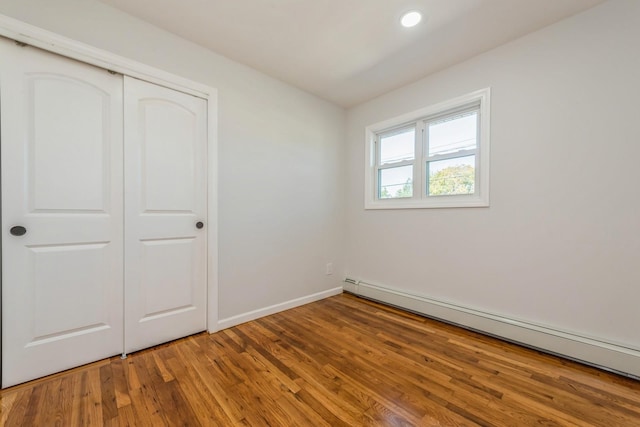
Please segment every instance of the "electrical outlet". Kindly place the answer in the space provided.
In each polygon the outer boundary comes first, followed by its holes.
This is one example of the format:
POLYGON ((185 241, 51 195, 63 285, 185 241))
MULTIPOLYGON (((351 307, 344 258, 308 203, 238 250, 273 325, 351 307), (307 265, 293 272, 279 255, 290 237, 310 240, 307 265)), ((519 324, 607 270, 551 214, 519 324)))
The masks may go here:
POLYGON ((326 266, 326 275, 332 275, 333 273, 333 264, 331 263, 327 263, 326 266))

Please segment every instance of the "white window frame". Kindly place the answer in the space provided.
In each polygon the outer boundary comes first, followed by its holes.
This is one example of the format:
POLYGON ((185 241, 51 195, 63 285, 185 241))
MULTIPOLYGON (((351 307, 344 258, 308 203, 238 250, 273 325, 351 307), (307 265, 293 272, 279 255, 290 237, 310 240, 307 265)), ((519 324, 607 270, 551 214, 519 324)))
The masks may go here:
POLYGON ((390 119, 366 127, 365 162, 365 209, 455 208, 462 207, 489 207, 489 183, 490 135, 490 88, 485 88, 468 94, 390 119), (428 157, 426 129, 429 123, 450 115, 463 113, 475 109, 479 112, 477 148, 461 152, 428 157), (444 195, 432 196, 426 194, 427 172, 427 162, 461 157, 475 154, 475 177, 474 194, 462 195, 444 195), (415 126, 415 153, 413 161, 406 161, 385 165, 380 164, 380 145, 378 141, 381 135, 387 135, 395 131, 410 128, 415 126), (379 171, 389 167, 395 167, 413 164, 413 197, 380 199, 378 182, 379 171))

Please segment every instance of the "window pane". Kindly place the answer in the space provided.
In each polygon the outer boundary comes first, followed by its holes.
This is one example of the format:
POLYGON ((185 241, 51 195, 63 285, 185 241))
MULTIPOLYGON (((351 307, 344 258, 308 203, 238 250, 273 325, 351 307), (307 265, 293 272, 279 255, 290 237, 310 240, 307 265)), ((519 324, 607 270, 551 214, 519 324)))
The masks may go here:
POLYGON ((413 176, 413 166, 411 165, 393 168, 383 169, 379 171, 379 199, 413 197, 413 188, 412 184, 413 176))
POLYGON ((434 122, 428 125, 429 139, 429 156, 452 153, 462 150, 475 149, 477 144, 477 122, 478 112, 473 112, 457 116, 453 116, 437 122, 434 122))
POLYGON ((414 159, 415 143, 415 128, 409 128, 386 135, 380 136, 380 164, 385 164, 414 159))
POLYGON ((432 196, 443 195, 459 195, 474 194, 475 190, 475 155, 438 161, 427 162, 428 176, 428 195, 432 196))

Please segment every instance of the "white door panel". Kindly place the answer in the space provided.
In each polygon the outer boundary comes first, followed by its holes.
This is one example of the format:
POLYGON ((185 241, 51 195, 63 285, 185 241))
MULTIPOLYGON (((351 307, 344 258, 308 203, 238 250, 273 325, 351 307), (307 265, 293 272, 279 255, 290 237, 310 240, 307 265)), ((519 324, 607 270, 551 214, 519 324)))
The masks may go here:
POLYGON ((174 284, 182 282, 189 283, 193 282, 192 260, 196 256, 197 242, 192 238, 177 239, 142 241, 142 253, 143 269, 145 276, 141 282, 145 286, 149 287, 143 290, 146 297, 146 308, 145 318, 178 309, 178 310, 194 306, 194 299, 192 293, 192 287, 186 286, 174 286, 174 284))
POLYGON ((141 133, 143 137, 141 149, 143 156, 142 160, 143 178, 141 198, 143 212, 181 212, 192 214, 197 211, 196 194, 198 190, 197 174, 199 170, 196 156, 199 142, 197 133, 198 120, 202 120, 195 111, 191 111, 176 103, 154 99, 140 100, 138 106, 143 128, 141 133), (166 167, 170 161, 170 170, 166 167))
POLYGON ((71 331, 76 332, 84 329, 106 326, 108 322, 107 310, 103 302, 109 274, 103 261, 107 255, 108 243, 95 243, 54 246, 42 246, 30 247, 28 269, 34 273, 33 283, 35 315, 34 319, 34 334, 36 340, 58 337, 71 331), (66 274, 60 275, 61 269, 66 274), (65 294, 64 299, 58 297, 65 294), (83 268, 77 268, 79 263, 83 268))
POLYGON ((28 128, 28 151, 30 155, 27 160, 32 179, 28 180, 30 189, 29 204, 32 212, 71 211, 93 211, 104 212, 108 205, 109 193, 109 183, 105 175, 105 161, 108 157, 110 139, 108 134, 109 129, 103 127, 103 112, 108 110, 109 97, 107 93, 85 81, 69 78, 52 73, 47 74, 39 73, 25 76, 28 91, 27 95, 31 101, 28 128))
POLYGON ((206 329, 206 158, 206 100, 130 78, 125 77, 125 296, 125 351, 130 352, 198 332, 206 329), (202 222, 203 228, 195 227, 198 222, 202 222))
POLYGON ((31 47, 18 47, 8 40, 0 39, 0 58, 12 58, 0 61, 2 212, 2 383, 5 387, 120 353, 123 339, 123 276, 122 131, 122 76, 111 75, 107 71, 56 56, 31 47), (9 232, 13 226, 23 226, 27 233, 17 237, 9 232))

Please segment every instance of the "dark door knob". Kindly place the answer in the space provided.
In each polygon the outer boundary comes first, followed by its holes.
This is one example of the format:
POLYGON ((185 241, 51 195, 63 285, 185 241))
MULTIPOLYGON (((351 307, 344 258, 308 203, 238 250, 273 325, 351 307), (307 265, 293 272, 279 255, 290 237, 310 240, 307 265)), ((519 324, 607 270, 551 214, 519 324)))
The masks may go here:
POLYGON ((204 223, 200 221, 196 223, 196 228, 198 229, 202 229, 204 227, 204 223))
POLYGON ((25 227, 21 226, 15 226, 10 229, 10 233, 15 236, 23 236, 27 231, 25 227))

